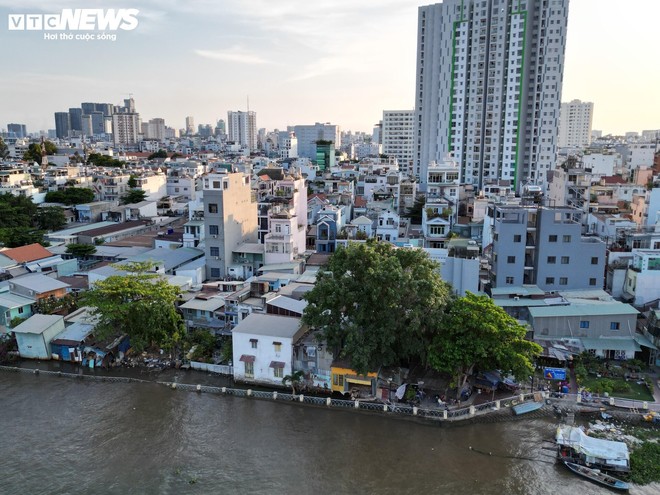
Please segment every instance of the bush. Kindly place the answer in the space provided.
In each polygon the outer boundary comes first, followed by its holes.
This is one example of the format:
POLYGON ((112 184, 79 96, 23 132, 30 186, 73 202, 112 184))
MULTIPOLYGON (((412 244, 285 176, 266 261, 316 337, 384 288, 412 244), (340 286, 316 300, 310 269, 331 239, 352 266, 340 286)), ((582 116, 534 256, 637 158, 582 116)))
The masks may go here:
POLYGON ((592 388, 594 389, 591 391, 600 394, 612 394, 615 384, 612 380, 604 379, 600 379, 592 388))
POLYGON ((660 481, 660 444, 657 443, 645 442, 641 447, 635 448, 630 457, 631 467, 631 480, 638 484, 645 484, 660 481))
POLYGON ((627 393, 631 391, 631 386, 627 382, 621 381, 617 381, 616 383, 615 381, 613 388, 613 392, 623 393, 627 393))

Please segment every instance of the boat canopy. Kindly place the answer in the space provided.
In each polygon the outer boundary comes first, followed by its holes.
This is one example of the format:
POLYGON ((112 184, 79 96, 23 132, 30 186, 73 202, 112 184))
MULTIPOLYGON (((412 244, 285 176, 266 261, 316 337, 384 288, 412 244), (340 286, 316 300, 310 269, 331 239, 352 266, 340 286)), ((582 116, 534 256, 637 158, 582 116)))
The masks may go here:
POLYGON ((594 460, 599 459, 604 460, 606 464, 612 465, 625 466, 629 466, 629 454, 627 445, 623 442, 612 441, 608 440, 594 438, 587 435, 578 427, 566 425, 560 425, 557 430, 556 440, 559 445, 566 446, 585 456, 594 460))

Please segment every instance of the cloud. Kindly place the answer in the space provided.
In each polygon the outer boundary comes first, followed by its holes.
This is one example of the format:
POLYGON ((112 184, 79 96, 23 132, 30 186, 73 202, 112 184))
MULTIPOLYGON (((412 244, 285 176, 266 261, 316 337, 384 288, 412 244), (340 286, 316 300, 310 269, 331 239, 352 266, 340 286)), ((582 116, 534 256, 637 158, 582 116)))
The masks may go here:
POLYGON ((271 64, 272 62, 256 54, 252 53, 237 46, 235 46, 225 50, 202 50, 198 49, 194 50, 197 55, 206 58, 249 65, 271 64))

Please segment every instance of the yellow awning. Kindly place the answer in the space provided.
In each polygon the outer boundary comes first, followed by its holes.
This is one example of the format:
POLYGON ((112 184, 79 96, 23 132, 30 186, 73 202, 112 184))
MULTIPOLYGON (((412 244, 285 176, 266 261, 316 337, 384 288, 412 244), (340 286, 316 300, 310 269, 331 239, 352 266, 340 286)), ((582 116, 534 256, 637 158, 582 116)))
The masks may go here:
POLYGON ((367 380, 355 378, 352 378, 346 377, 346 381, 349 383, 371 386, 372 382, 371 380, 367 380))

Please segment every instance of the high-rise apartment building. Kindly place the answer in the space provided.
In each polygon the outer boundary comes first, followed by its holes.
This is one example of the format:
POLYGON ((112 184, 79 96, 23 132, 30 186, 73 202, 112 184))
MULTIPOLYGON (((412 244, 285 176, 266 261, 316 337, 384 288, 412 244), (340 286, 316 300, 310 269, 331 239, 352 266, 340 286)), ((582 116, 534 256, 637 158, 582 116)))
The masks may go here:
POLYGON ((81 108, 69 108, 69 115, 71 130, 81 132, 82 130, 82 117, 83 113, 81 108))
POLYGON ((382 153, 388 156, 393 156, 397 158, 400 170, 406 173, 411 173, 413 164, 413 154, 414 110, 383 110, 382 129, 382 153))
POLYGON ((186 128, 186 134, 189 135, 193 135, 195 132, 195 128, 194 117, 192 116, 187 116, 185 120, 186 128))
POLYGON ((297 125, 290 129, 294 131, 298 142, 298 157, 305 157, 311 160, 317 160, 317 154, 316 141, 333 141, 335 149, 341 149, 341 137, 340 126, 327 123, 317 123, 313 125, 297 125))
POLYGON ((56 136, 59 139, 64 139, 68 137, 71 129, 70 118, 69 112, 55 112, 54 116, 55 120, 56 136))
POLYGON ((227 123, 228 131, 228 140, 240 144, 241 146, 246 147, 251 151, 256 150, 257 146, 256 111, 228 111, 228 119, 227 123))
POLYGON ((558 144, 559 148, 572 147, 582 148, 590 146, 591 141, 592 126, 593 116, 593 102, 583 102, 577 99, 570 102, 565 102, 561 104, 558 144))
POLYGON ((132 146, 137 144, 139 140, 139 134, 141 129, 139 113, 117 113, 112 116, 112 127, 113 141, 116 146, 120 145, 125 146, 132 146))
POLYGON ((554 167, 562 82, 569 0, 446 0, 442 3, 420 7, 418 16, 417 73, 415 91, 415 171, 423 185, 431 161, 441 162, 449 151, 460 164, 463 182, 480 186, 494 180, 510 180, 518 190, 529 180, 545 187, 547 173, 554 167))
POLYGON ((160 118, 152 118, 147 123, 142 125, 145 139, 154 139, 162 142, 165 138, 165 123, 164 119, 160 118))
POLYGON ((23 138, 27 137, 26 124, 21 124, 11 123, 7 125, 7 131, 10 137, 23 138))

